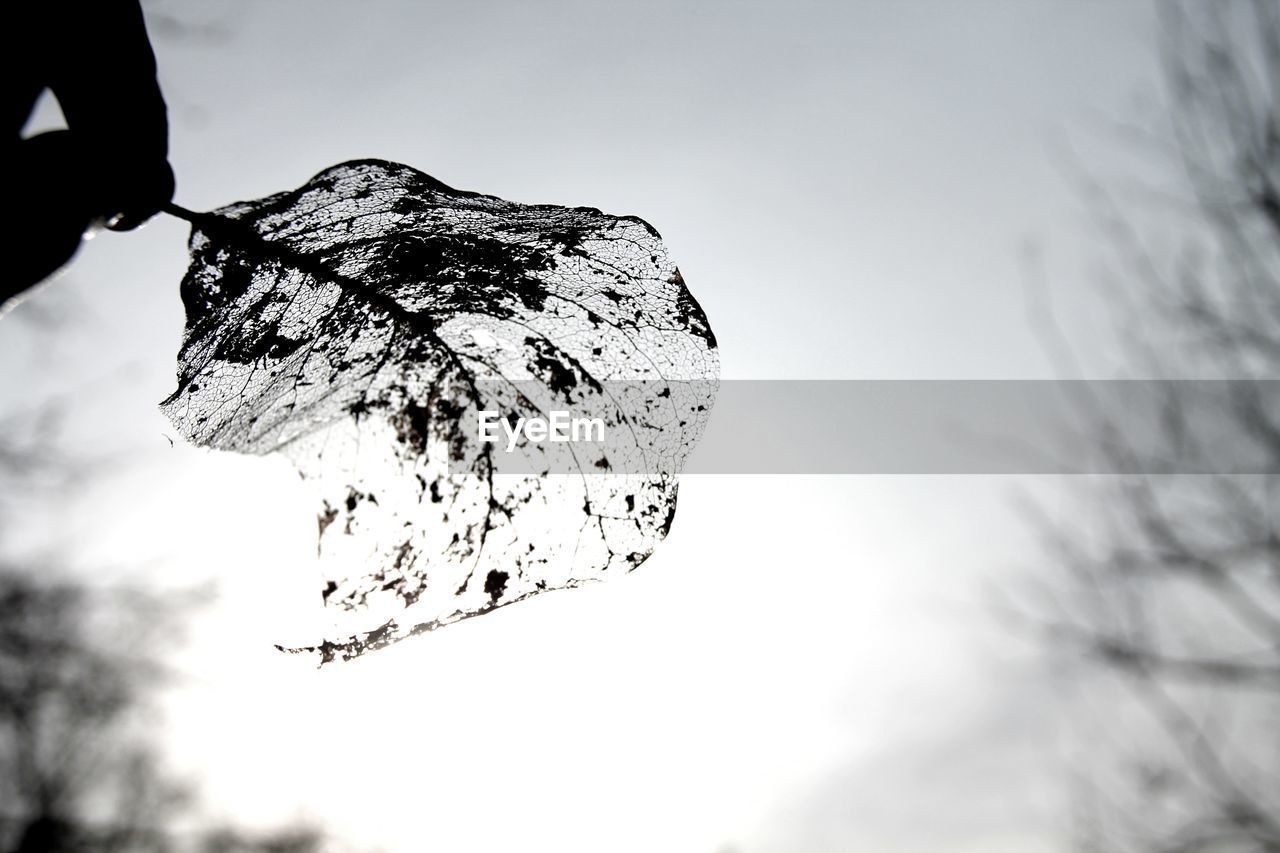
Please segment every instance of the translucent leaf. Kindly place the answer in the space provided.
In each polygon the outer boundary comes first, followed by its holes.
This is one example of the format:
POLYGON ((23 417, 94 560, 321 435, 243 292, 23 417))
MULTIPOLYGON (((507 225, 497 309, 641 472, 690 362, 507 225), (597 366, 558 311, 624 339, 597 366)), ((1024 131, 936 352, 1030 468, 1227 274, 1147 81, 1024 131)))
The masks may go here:
POLYGON ((178 389, 161 405, 176 427, 195 444, 246 453, 284 452, 316 491, 323 603, 336 615, 333 635, 308 648, 324 661, 347 658, 551 589, 567 588, 633 569, 649 556, 674 519, 678 468, 701 434, 715 394, 718 360, 714 335, 652 227, 637 218, 608 216, 595 209, 523 205, 448 187, 412 168, 379 160, 332 166, 297 190, 193 216, 192 263, 181 287, 188 320, 178 366, 178 389), (515 454, 527 467, 510 469, 505 444, 482 441, 476 428, 481 412, 498 412, 510 422, 558 409, 598 416, 611 432, 608 443, 523 443, 515 454))

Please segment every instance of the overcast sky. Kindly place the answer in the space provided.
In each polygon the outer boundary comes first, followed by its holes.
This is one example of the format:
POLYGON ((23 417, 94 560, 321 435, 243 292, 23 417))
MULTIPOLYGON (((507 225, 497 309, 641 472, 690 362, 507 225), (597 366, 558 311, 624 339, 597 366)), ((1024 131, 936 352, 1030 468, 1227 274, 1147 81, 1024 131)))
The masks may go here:
MULTIPOLYGON (((320 674, 279 657, 269 645, 312 625, 314 516, 285 460, 230 457, 184 448, 155 405, 171 391, 183 320, 177 287, 186 265, 186 224, 162 217, 134 235, 101 234, 67 270, 0 324, 0 412, 65 402, 64 441, 74 453, 113 460, 66 503, 30 509, 35 522, 8 543, 59 535, 95 577, 147 577, 178 585, 217 577, 223 596, 202 618, 183 656, 190 674, 170 698, 164 731, 176 765, 201 774, 214 807, 247 822, 311 816, 353 843, 402 850, 719 851, 1035 851, 1059 837, 1069 809, 1061 786, 1071 759, 1053 710, 1064 701, 1028 646, 1010 638, 982 606, 984 591, 1034 564, 1031 537, 1011 510, 1011 491, 1054 484, 993 478, 689 478, 672 535, 638 573, 606 586, 545 596, 320 674)), ((1068 335, 1096 376, 1109 369, 1087 278, 1096 250, 1069 163, 1105 174, 1123 162, 1111 124, 1154 116, 1159 88, 1150 9, 1145 2, 600 2, 340 3, 280 0, 253 4, 158 3, 147 7, 171 117, 178 203, 198 211, 295 187, 329 164, 370 156, 406 162, 454 186, 526 202, 581 204, 643 217, 657 227, 716 331, 727 378, 1029 378, 1055 375, 1026 311, 1028 246, 1041 256, 1068 335)), ((47 103, 37 123, 58 121, 47 103)))

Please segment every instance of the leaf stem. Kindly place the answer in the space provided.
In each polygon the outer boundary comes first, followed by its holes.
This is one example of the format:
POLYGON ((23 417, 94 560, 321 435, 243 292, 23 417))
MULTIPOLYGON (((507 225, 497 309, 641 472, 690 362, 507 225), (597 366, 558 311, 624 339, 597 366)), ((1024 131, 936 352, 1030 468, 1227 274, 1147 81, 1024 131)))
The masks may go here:
POLYGON ((161 211, 168 214, 194 224, 207 217, 207 214, 202 214, 192 211, 173 202, 167 202, 161 207, 161 211))

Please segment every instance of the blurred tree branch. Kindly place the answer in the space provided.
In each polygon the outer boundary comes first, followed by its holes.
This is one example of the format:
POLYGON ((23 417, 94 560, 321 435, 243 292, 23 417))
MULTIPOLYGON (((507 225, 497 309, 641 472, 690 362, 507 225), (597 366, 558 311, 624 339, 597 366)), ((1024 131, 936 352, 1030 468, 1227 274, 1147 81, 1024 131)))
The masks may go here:
MULTIPOLYGON (((1131 476, 1108 478, 1091 498, 1091 523, 1064 525, 1061 518, 1040 519, 1057 571, 1043 587, 1042 613, 1034 619, 1053 650, 1079 657, 1125 686, 1133 709, 1107 705, 1107 726, 1117 741, 1113 756, 1088 755, 1091 765, 1114 764, 1111 783, 1095 782, 1081 821, 1078 848, 1097 851, 1280 851, 1280 476, 1267 475, 1131 476)), ((1130 342, 1134 371, 1170 378, 1203 377, 1238 380, 1218 414, 1264 449, 1269 471, 1280 470, 1280 416, 1261 384, 1280 378, 1280 5, 1268 0, 1215 3, 1158 3, 1162 63, 1169 96, 1168 131, 1176 171, 1194 201, 1195 220, 1179 228, 1176 244, 1157 252, 1144 240, 1145 232, 1166 228, 1173 212, 1159 210, 1137 223, 1114 198, 1091 192, 1125 283, 1137 289, 1138 334, 1130 342)), ((1183 402, 1173 390, 1157 402, 1162 415, 1160 448, 1128 445, 1112 419, 1083 402, 1115 470, 1156 470, 1154 456, 1186 462, 1206 453, 1190 436, 1183 402)))

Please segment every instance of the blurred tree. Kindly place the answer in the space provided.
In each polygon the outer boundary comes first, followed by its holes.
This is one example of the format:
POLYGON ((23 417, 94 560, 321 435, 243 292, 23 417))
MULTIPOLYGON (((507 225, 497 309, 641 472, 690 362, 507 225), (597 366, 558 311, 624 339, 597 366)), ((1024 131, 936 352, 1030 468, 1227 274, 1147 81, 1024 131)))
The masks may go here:
MULTIPOLYGON (((1084 747, 1087 770, 1079 803, 1078 849, 1096 851, 1280 851, 1280 476, 1254 475, 1104 477, 1082 524, 1048 518, 1052 554, 1061 571, 1047 587, 1049 645, 1087 660, 1099 725, 1084 747)), ((1164 73, 1169 95, 1168 129, 1156 136, 1157 153, 1171 159, 1190 194, 1185 208, 1163 193, 1161 207, 1140 223, 1104 193, 1094 197, 1125 284, 1113 296, 1136 292, 1130 337, 1133 372, 1160 378, 1235 378, 1219 415, 1265 452, 1267 473, 1280 470, 1280 413, 1265 381, 1280 378, 1280 5, 1271 0, 1157 5, 1164 73), (1153 231, 1174 242, 1153 249, 1153 231)), ((1189 435, 1185 403, 1172 383, 1155 402, 1162 419, 1159 447, 1133 446, 1105 415, 1093 423, 1116 470, 1157 470, 1161 455, 1185 466, 1210 454, 1189 435)))
POLYGON ((163 821, 185 803, 187 789, 164 776, 145 741, 128 731, 143 691, 161 674, 151 655, 138 654, 130 645, 145 645, 174 618, 156 600, 130 592, 114 591, 94 593, 73 584, 33 580, 7 567, 0 574, 0 753, 5 759, 0 771, 9 849, 20 851, 53 850, 166 850, 159 836, 163 821), (114 636, 128 638, 123 644, 105 641, 105 622, 111 622, 114 636))
POLYGON ((194 809, 195 789, 166 772, 155 741, 155 716, 149 700, 171 673, 165 661, 194 605, 208 597, 200 591, 167 593, 78 581, 84 575, 64 564, 74 551, 66 542, 43 543, 34 548, 16 548, 6 535, 28 517, 31 504, 49 502, 56 514, 64 509, 62 500, 91 466, 71 465, 56 452, 56 419, 45 409, 35 417, 0 420, 0 849, 17 853, 87 853, 191 851, 195 853, 306 853, 322 849, 322 834, 304 825, 261 834, 228 826, 205 828, 194 809))

